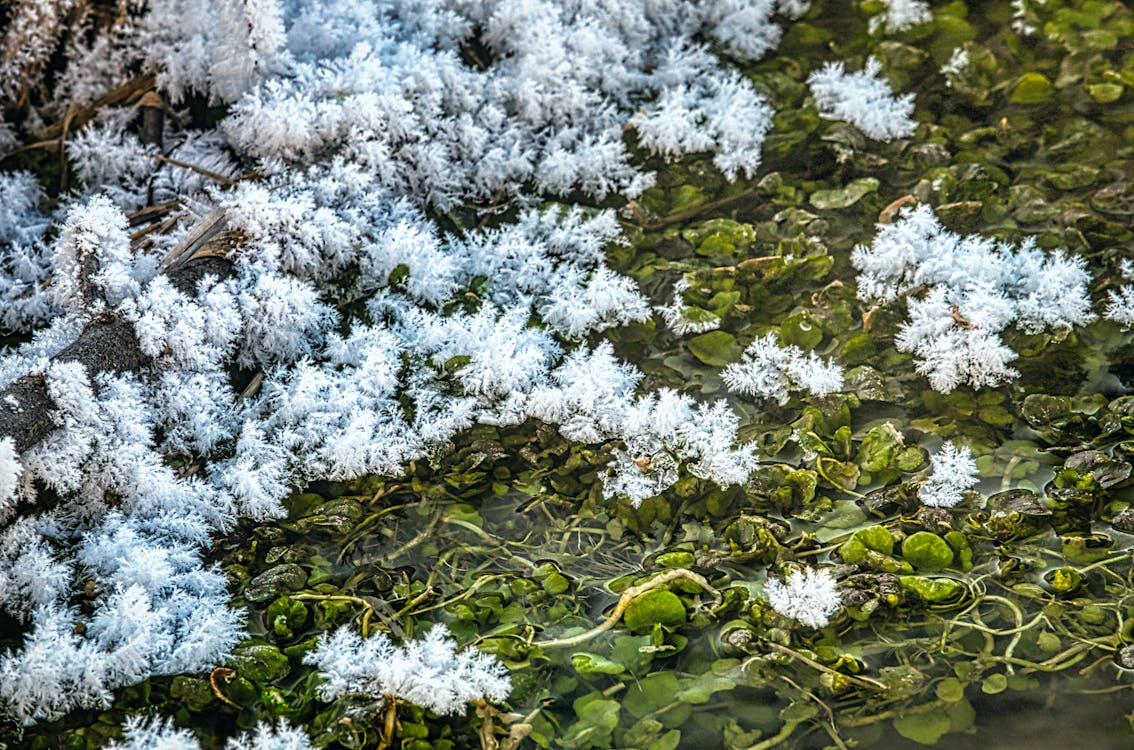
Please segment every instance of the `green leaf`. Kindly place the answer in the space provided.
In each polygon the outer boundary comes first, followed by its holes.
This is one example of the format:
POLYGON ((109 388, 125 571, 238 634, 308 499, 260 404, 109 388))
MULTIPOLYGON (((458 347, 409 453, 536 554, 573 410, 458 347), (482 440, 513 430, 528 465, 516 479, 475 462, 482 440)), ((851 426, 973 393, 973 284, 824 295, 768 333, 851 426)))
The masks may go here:
POLYGON ((1122 96, 1124 89, 1123 85, 1116 83, 1098 83, 1087 86, 1088 93, 1093 100, 1097 103, 1104 104, 1108 104, 1118 100, 1122 96))
POLYGON ((783 722, 802 722, 813 718, 818 715, 819 709, 815 702, 809 699, 804 699, 800 698, 791 702, 780 712, 779 717, 783 722))
POLYGON ((724 331, 716 330, 694 337, 687 342, 688 349, 699 361, 711 366, 722 366, 740 359, 742 351, 734 336, 724 331))
POLYGON ((623 616, 624 624, 634 633, 649 633, 657 624, 668 630, 672 630, 684 624, 686 619, 686 611, 684 605, 676 594, 664 589, 653 589, 634 598, 627 607, 623 616))
POLYGON ((797 346, 806 351, 814 349, 823 339, 824 333, 820 323, 816 320, 805 310, 792 314, 785 318, 780 327, 780 338, 783 344, 797 346))
POLYGON ((954 551, 954 559, 961 569, 967 571, 973 566, 972 559, 973 553, 967 537, 962 533, 958 531, 950 531, 945 534, 944 538, 954 551))
POLYGON ((1010 97, 1011 103, 1022 104, 1040 104, 1049 101, 1054 92, 1054 87, 1050 80, 1042 74, 1034 72, 1029 72, 1022 76, 1014 88, 1010 97))
POLYGON ((1054 592, 1060 594, 1071 594, 1078 590, 1083 582, 1082 574, 1076 569, 1069 567, 1062 567, 1047 572, 1044 577, 1045 581, 1049 584, 1054 592))
POLYGON ((930 532, 921 531, 912 535, 903 542, 902 549, 902 557, 919 570, 934 571, 943 569, 949 566, 953 561, 954 554, 948 543, 939 536, 930 532))
POLYGON ((942 710, 932 712, 908 714, 894 719, 893 725, 896 731, 902 736, 920 744, 931 746, 937 743, 940 738, 950 731, 951 723, 949 716, 942 710))
POLYGON ((906 575, 899 578, 900 586, 907 591, 915 593, 922 599, 930 603, 942 603, 954 601, 960 598, 966 590, 965 586, 960 582, 949 578, 935 578, 913 575, 906 575))
POLYGON ((676 693, 675 697, 682 702, 692 704, 703 704, 709 702, 713 693, 733 689, 736 685, 735 681, 724 676, 708 673, 699 676, 690 683, 676 693))
POLYGON ((651 742, 646 748, 646 750, 676 750, 680 742, 681 736, 681 732, 676 729, 672 729, 664 735, 651 742))
POLYGON ((880 184, 878 179, 871 177, 866 177, 854 180, 842 188, 818 190, 811 194, 810 201, 815 208, 822 209, 833 209, 846 208, 852 206, 868 194, 877 191, 880 184))
POLYGON ((672 671, 664 671, 652 673, 630 685, 622 698, 622 704, 630 714, 636 718, 641 718, 672 703, 679 688, 678 679, 672 671))
POLYGON ((940 681, 936 688, 936 694, 939 699, 948 702, 954 702, 959 701, 964 698, 965 686, 961 681, 954 677, 948 677, 940 681))
POLYGON ((894 543, 893 537, 888 529, 880 525, 874 525, 855 532, 851 539, 838 548, 840 556, 846 561, 852 563, 860 562, 865 559, 867 550, 871 550, 886 555, 892 554, 894 543))
POLYGON ((675 551, 661 554, 653 561, 658 565, 669 568, 687 568, 692 566, 695 561, 694 554, 684 551, 675 551))
POLYGON ((626 670, 623 665, 590 652, 576 652, 571 656, 572 664, 576 672, 586 674, 590 673, 607 674, 620 674, 626 670))
POLYGON ((1000 693, 1007 689, 1008 685, 1008 680, 1006 675, 1002 673, 997 673, 989 676, 982 681, 981 689, 983 693, 991 695, 1000 693))
POLYGON ((872 473, 880 471, 888 467, 899 452, 904 449, 903 435, 889 422, 885 422, 870 429, 863 438, 854 460, 864 471, 872 473))

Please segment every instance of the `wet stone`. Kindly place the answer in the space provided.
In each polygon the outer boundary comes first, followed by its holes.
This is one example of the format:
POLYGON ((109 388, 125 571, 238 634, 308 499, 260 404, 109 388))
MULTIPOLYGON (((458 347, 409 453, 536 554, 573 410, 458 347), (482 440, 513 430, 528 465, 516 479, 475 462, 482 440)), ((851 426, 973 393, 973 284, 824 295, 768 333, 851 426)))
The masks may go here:
POLYGON ((1126 509, 1115 515, 1111 522, 1111 526, 1117 531, 1130 534, 1134 534, 1134 509, 1126 509))
POLYGON ((303 587, 307 580, 307 574, 299 565, 288 563, 271 568, 252 579, 245 588, 244 595, 245 599, 252 602, 260 602, 276 598, 281 594, 297 590, 303 587))
POLYGON ((1017 513, 1026 516, 1040 516, 1049 515, 1050 511, 1043 506, 1038 496, 1032 491, 1021 489, 1016 489, 993 494, 988 499, 989 508, 1004 514, 1017 513))

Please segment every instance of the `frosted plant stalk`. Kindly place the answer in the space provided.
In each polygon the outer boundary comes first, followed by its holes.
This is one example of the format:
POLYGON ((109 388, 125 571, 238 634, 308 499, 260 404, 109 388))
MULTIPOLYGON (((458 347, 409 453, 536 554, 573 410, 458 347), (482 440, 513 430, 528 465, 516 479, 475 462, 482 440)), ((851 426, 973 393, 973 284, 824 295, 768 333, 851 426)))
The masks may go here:
MULTIPOLYGON (((1115 289, 1108 290, 1108 300, 1103 315, 1126 329, 1134 328, 1134 283, 1126 283, 1115 289)), ((1134 261, 1124 258, 1119 265, 1119 274, 1125 281, 1130 282, 1134 281, 1134 261)))

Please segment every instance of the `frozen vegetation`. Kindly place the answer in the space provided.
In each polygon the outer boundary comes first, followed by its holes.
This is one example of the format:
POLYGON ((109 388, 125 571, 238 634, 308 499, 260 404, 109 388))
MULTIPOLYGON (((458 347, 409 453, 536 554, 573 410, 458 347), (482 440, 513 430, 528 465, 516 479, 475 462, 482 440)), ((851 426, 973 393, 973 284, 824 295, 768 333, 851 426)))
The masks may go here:
POLYGON ((963 383, 975 387, 996 386, 1017 375, 1009 364, 1018 355, 1001 340, 1000 333, 1012 325, 1032 334, 1049 329, 1067 329, 1088 323, 1095 317, 1087 291, 1089 278, 1084 259, 1061 252, 1044 253, 1029 240, 1019 247, 974 235, 964 236, 945 229, 928 206, 905 211, 897 222, 880 226, 872 245, 856 247, 852 260, 859 272, 857 293, 864 301, 885 304, 905 297, 909 317, 897 334, 898 349, 915 353, 918 371, 926 375, 934 388, 947 393, 963 383))
MULTIPOLYGON (((724 484, 742 482, 757 463, 750 448, 735 445, 736 418, 724 403, 699 404, 677 393, 637 394, 638 373, 604 346, 579 345, 581 337, 652 314, 634 283, 605 267, 604 247, 621 239, 612 212, 537 206, 540 196, 638 194, 652 179, 632 165, 622 134, 628 124, 644 148, 670 157, 710 150, 726 176, 754 176, 772 110, 744 78, 707 51, 711 43, 739 59, 759 58, 782 34, 771 3, 621 2, 601 5, 531 1, 364 4, 348 0, 290 5, 198 0, 160 4, 90 44, 77 42, 47 113, 91 101, 140 65, 156 73, 159 86, 175 106, 191 92, 229 106, 227 117, 208 133, 166 128, 167 157, 199 167, 195 172, 157 161, 157 150, 126 128, 132 110, 108 108, 66 143, 82 189, 51 215, 31 174, 3 174, 0 235, 9 249, 0 277, 6 327, 43 329, 34 340, 0 360, 0 385, 41 374, 56 406, 54 433, 22 455, 0 442, 0 489, 9 523, 0 541, 0 605, 28 625, 27 645, 0 657, 0 701, 26 721, 55 717, 77 706, 105 705, 114 689, 153 675, 201 671, 222 659, 241 633, 241 613, 227 607, 223 576, 200 561, 203 548, 240 518, 279 518, 282 498, 300 481, 396 471, 471 424, 514 424, 532 416, 554 423, 574 441, 620 440, 605 491, 639 502, 676 482, 679 466, 724 484), (154 363, 138 376, 89 373, 79 362, 51 362, 90 322, 109 312, 132 322, 139 347, 154 363), (221 229, 243 237, 228 277, 204 277, 194 290, 178 290, 158 272, 191 231, 219 219, 221 229), (505 198, 524 206, 516 220, 497 229, 444 234, 425 216, 429 210, 505 198), (129 242, 126 215, 151 201, 177 198, 184 206, 174 226, 139 249, 129 242), (212 457, 200 477, 181 478, 162 461, 169 451, 212 457), (261 388, 238 399, 225 369, 232 363, 264 372, 261 388), (364 299, 369 318, 338 331, 340 314, 328 299, 364 299), (91 615, 68 604, 75 585, 92 574, 100 589, 91 615), (461 45, 476 28, 490 61, 480 68, 461 61, 461 45), (61 495, 59 504, 36 513, 33 478, 61 495), (447 305, 475 283, 480 303, 474 310, 447 305), (339 281, 348 269, 358 269, 348 289, 339 281), (231 182, 250 168, 258 179, 231 182)), ((28 30, 24 75, 42 65, 53 31, 36 13, 57 17, 52 3, 22 3, 8 34, 28 30)))
MULTIPOLYGON (((115 690, 153 676, 203 672, 221 663, 244 634, 243 613, 230 605, 225 576, 205 560, 211 544, 242 520, 280 520, 287 495, 306 482, 392 473, 441 449, 467 427, 541 421, 572 442, 608 447, 612 459, 602 478, 604 496, 636 506, 674 487, 684 473, 725 487, 744 484, 760 464, 756 446, 737 437, 741 419, 726 397, 702 400, 670 388, 649 388, 643 371, 617 357, 604 331, 657 318, 679 337, 717 328, 716 316, 690 317, 679 281, 663 306, 607 264, 607 252, 625 241, 615 210, 580 206, 638 198, 654 182, 630 150, 669 160, 705 152, 728 180, 756 178, 775 111, 736 64, 762 59, 809 5, 798 0, 418 1, 170 0, 95 35, 70 40, 53 95, 36 116, 52 119, 96 99, 140 70, 151 72, 174 113, 193 96, 225 109, 211 130, 187 130, 170 116, 159 147, 134 133, 131 107, 106 107, 64 143, 77 185, 52 206, 32 173, 0 172, 0 328, 35 335, 0 354, 0 388, 31 377, 43 383, 53 404, 51 434, 26 450, 0 435, 0 608, 24 626, 24 644, 0 653, 0 705, 27 724, 110 703, 115 690), (126 321, 148 364, 138 373, 97 372, 59 355, 88 329, 110 318, 126 321), (230 240, 225 268, 181 289, 165 274, 204 230, 230 240), (146 206, 176 200, 179 206, 164 232, 133 240, 129 214, 146 206), (469 204, 509 212, 507 220, 466 227, 451 219, 469 204), (237 392, 232 369, 254 373, 253 385, 237 392), (193 471, 176 471, 167 456, 192 458, 193 471)), ((935 390, 998 386, 1016 375, 1003 332, 1069 330, 1093 320, 1085 262, 1075 256, 948 231, 925 204, 902 215, 853 252, 859 298, 880 306, 904 301, 908 315, 895 340, 935 390)), ((472 649, 460 651, 441 626, 397 646, 382 632, 364 639, 346 628, 322 639, 307 660, 320 670, 319 696, 328 700, 355 693, 412 703, 442 714, 464 711, 470 701, 506 699, 510 684, 500 664, 472 649)), ((821 118, 846 121, 880 142, 914 135, 914 94, 894 94, 877 58, 819 64, 807 81, 821 118)), ((842 391, 846 377, 839 363, 768 335, 758 337, 719 373, 734 401, 783 406, 796 394, 817 400, 842 391)), ((27 0, 10 12, 0 82, 38 76, 46 69, 68 1, 27 0)), ((842 605, 830 570, 807 566, 764 588, 771 609, 809 628, 823 628, 842 605)), ((977 481, 971 451, 944 444, 918 494, 926 506, 953 507, 977 481)), ((132 720, 121 748, 197 748, 196 739, 160 720, 132 720)), ((889 0, 871 22, 873 34, 903 31, 931 19, 921 0, 889 0)), ((229 748, 308 748, 301 730, 268 724, 229 742, 229 748)), ((1111 292, 1105 316, 1128 328, 1134 323, 1134 295, 1129 284, 1111 292)), ((0 151, 16 144, 10 128, 0 122, 0 151)), ((947 65, 954 74, 967 65, 961 50, 947 65)))

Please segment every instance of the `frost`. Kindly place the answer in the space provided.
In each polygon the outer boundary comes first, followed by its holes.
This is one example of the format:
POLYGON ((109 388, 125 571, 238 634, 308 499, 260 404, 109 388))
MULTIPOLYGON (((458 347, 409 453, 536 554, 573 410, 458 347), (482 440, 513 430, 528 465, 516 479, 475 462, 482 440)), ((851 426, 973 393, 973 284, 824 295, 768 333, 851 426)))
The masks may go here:
POLYGON ((240 737, 230 739, 226 745, 224 750, 314 750, 314 746, 305 734, 300 730, 290 726, 285 721, 281 720, 275 725, 261 722, 254 731, 246 733, 240 737))
MULTIPOLYGON (((0 173, 0 244, 7 246, 0 260, 0 330, 23 330, 44 323, 57 313, 51 294, 45 289, 51 273, 49 248, 44 236, 50 225, 48 218, 39 212, 43 198, 42 191, 34 175, 26 172, 0 173)), ((0 151, 5 150, 0 143, 0 151)))
POLYGON ((501 701, 507 698, 511 686, 504 667, 490 656, 468 649, 458 652, 444 625, 435 625, 422 639, 408 641, 401 647, 395 646, 385 634, 380 632, 364 639, 345 626, 328 635, 321 636, 315 650, 304 657, 304 663, 316 665, 322 682, 316 688, 321 699, 329 701, 350 694, 365 694, 379 699, 405 701, 441 714, 463 712, 469 702, 482 700, 501 701))
POLYGON ((169 720, 131 716, 126 719, 124 726, 125 741, 121 743, 111 743, 110 750, 199 750, 199 744, 189 730, 174 728, 169 720))
MULTIPOLYGON (((597 339, 612 326, 649 320, 651 307, 634 282, 606 265, 607 250, 623 240, 615 212, 547 203, 553 196, 635 196, 653 182, 632 163, 623 134, 630 123, 642 148, 670 157, 708 150, 726 178, 754 175, 773 111, 747 78, 705 46, 745 61, 765 54, 782 36, 773 0, 576 2, 516 0, 361 3, 353 1, 173 0, 128 4, 105 34, 83 34, 59 48, 58 99, 34 106, 20 126, 29 133, 146 70, 170 103, 160 148, 137 137, 139 107, 106 108, 62 139, 76 178, 50 218, 33 176, 0 175, 0 321, 6 332, 41 328, 33 340, 0 356, 0 384, 30 374, 42 376, 55 405, 53 433, 20 456, 0 441, 0 506, 27 505, 0 530, 0 606, 24 625, 25 639, 0 654, 0 702, 23 722, 55 718, 76 707, 107 706, 114 690, 151 676, 205 670, 223 660, 243 632, 220 572, 204 563, 207 548, 239 519, 278 519, 288 488, 305 481, 397 473, 409 461, 429 456, 466 427, 542 419, 572 440, 610 447, 604 492, 637 502, 671 488, 683 472, 726 485, 743 483, 757 464, 752 446, 737 442, 739 419, 723 401, 700 403, 676 391, 637 392, 643 376, 597 339), (89 374, 79 363, 52 361, 95 315, 128 321, 149 364, 134 374, 89 374), (177 289, 158 267, 208 217, 218 218, 233 273, 177 289), (225 120, 207 132, 184 131, 181 101, 227 102, 225 120), (165 206, 161 231, 134 232, 132 211, 159 203, 165 206), (169 452, 190 454, 199 472, 181 477, 164 460, 169 452), (253 384, 238 396, 229 377, 236 367, 246 370, 253 384), (35 487, 49 488, 51 503, 36 504, 35 487), (472 203, 487 207, 472 223, 464 207, 472 203), (75 606, 88 580, 95 592, 75 606)), ((33 75, 56 47, 60 20, 73 2, 19 2, 8 16, 0 74, 33 75)), ((460 655, 437 633, 398 650, 424 674, 442 661, 462 673, 422 704, 451 708, 472 688, 502 698, 507 681, 479 657, 460 655)), ((133 723, 127 733, 138 746, 185 741, 166 725, 133 723)), ((289 730, 261 728, 240 747, 302 747, 289 730)), ((779 0, 779 11, 792 18, 807 11, 807 2, 779 0)))
POLYGON ((126 219, 117 206, 104 196, 97 196, 71 212, 55 245, 52 260, 55 271, 54 295, 56 304, 73 312, 96 313, 107 305, 116 306, 139 291, 139 281, 152 274, 152 267, 146 269, 144 260, 137 264, 130 249, 126 219))
MULTIPOLYGON (((124 723, 124 741, 120 743, 111 743, 108 750, 200 750, 200 744, 189 730, 175 728, 170 720, 129 716, 124 723)), ((260 722, 255 730, 229 740, 225 746, 225 750, 312 750, 313 746, 305 734, 281 721, 276 725, 260 722)))
POLYGON ((769 578, 764 587, 764 592, 770 606, 779 614, 793 619, 810 628, 821 628, 828 625, 831 616, 841 607, 841 600, 836 587, 836 580, 828 570, 823 568, 806 567, 801 570, 792 570, 784 581, 769 578))
POLYGON ((1029 333, 1087 324, 1094 318, 1087 292, 1088 276, 1083 259, 1060 252, 1045 254, 1029 238, 1019 247, 973 235, 961 236, 943 228, 929 207, 924 205, 905 211, 896 223, 880 225, 873 246, 856 246, 851 261, 859 271, 858 296, 865 301, 882 305, 924 288, 922 297, 906 296, 910 319, 901 326, 895 341, 899 350, 912 352, 918 357, 917 368, 937 391, 948 392, 962 384, 978 387, 999 385, 1017 375, 1009 364, 1017 355, 1000 340, 999 333, 1012 324, 1029 333))
POLYGON ((9 437, 0 438, 0 518, 5 517, 9 508, 16 500, 20 476, 22 472, 22 467, 15 449, 14 441, 9 437))
POLYGON ((700 333, 719 328, 721 320, 715 315, 698 309, 685 306, 682 300, 682 294, 691 287, 689 281, 680 278, 673 286, 672 290, 673 300, 669 305, 658 306, 654 309, 661 315, 665 323, 675 335, 682 336, 694 333, 700 333))
POLYGON ((956 448, 952 442, 946 442, 931 458, 932 475, 918 488, 918 497, 927 507, 953 507, 963 500, 963 493, 978 483, 977 468, 970 449, 966 447, 956 448))
POLYGON ((1108 290, 1108 303, 1103 315, 1107 318, 1128 329, 1134 327, 1134 285, 1124 285, 1115 290, 1108 290))
POLYGON ((808 77, 808 82, 821 116, 827 119, 847 121, 871 138, 884 141, 912 135, 918 125, 910 118, 914 108, 914 94, 894 97, 887 82, 879 77, 882 65, 875 57, 869 57, 863 70, 855 73, 847 73, 843 62, 828 63, 808 77))
POLYGON ((824 362, 812 352, 806 354, 797 346, 782 347, 777 342, 775 334, 768 334, 764 337, 757 339, 745 350, 741 361, 727 366, 722 372, 722 378, 729 389, 742 395, 751 395, 778 400, 780 404, 786 404, 792 390, 802 390, 818 396, 828 395, 841 389, 843 384, 843 372, 841 367, 829 361, 824 362))
POLYGON ((931 20, 932 16, 928 3, 924 0, 883 0, 884 8, 882 13, 871 18, 869 25, 870 33, 876 32, 880 27, 891 33, 904 31, 917 24, 924 23, 931 20))
MULTIPOLYGON (((956 76, 962 74, 968 66, 970 61, 968 51, 963 47, 957 47, 952 52, 950 58, 940 69, 941 74, 947 76, 956 76)), ((952 85, 951 81, 947 81, 947 85, 952 85)))
MULTIPOLYGON (((1106 308, 1103 314, 1105 318, 1111 320, 1126 329, 1134 327, 1134 284, 1127 283, 1115 289, 1108 290, 1108 300, 1106 308)), ((1134 281, 1134 261, 1125 258, 1120 261, 1118 272, 1120 276, 1127 282, 1134 281)))

